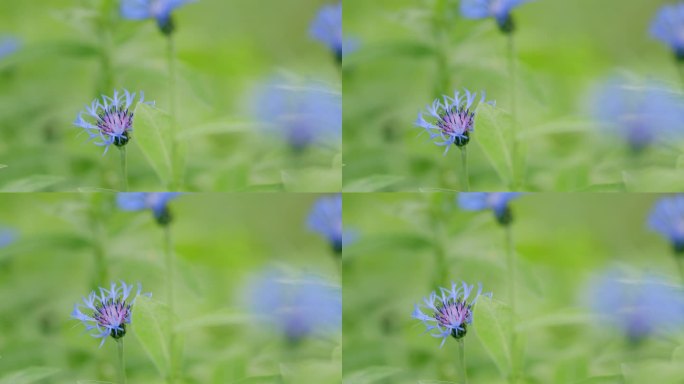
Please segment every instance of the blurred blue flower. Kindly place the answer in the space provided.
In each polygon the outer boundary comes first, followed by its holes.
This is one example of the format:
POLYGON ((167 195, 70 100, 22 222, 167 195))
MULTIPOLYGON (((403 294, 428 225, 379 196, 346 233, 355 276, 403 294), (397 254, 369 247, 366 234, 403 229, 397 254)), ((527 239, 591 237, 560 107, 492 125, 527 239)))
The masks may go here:
POLYGON ((682 136, 681 122, 684 118, 684 109, 681 97, 677 97, 675 92, 670 91, 666 88, 652 82, 643 84, 620 77, 614 77, 597 87, 590 99, 591 108, 594 116, 604 124, 607 131, 623 137, 633 151, 638 152, 644 149, 656 141, 666 141, 671 139, 675 136, 682 136))
POLYGON ((342 195, 337 195, 333 196, 320 198, 315 202, 307 220, 308 228, 312 231, 318 233, 327 239, 336 253, 341 253, 343 244, 342 195))
POLYGON ((172 33, 174 27, 171 18, 171 13, 177 8, 189 3, 197 1, 198 0, 121 0, 121 6, 120 10, 123 18, 132 20, 155 19, 160 29, 166 34, 172 33))
POLYGON ((166 225, 170 223, 172 219, 172 217, 168 208, 168 202, 180 195, 180 193, 170 192, 158 192, 154 193, 140 192, 122 192, 117 194, 117 203, 120 209, 127 211, 138 211, 148 209, 152 211, 155 218, 160 225, 166 225))
MULTIPOLYGON (((122 281, 120 286, 113 282, 109 290, 99 287, 99 294, 92 290, 88 296, 83 298, 82 303, 75 304, 72 312, 71 317, 82 322, 87 331, 94 331, 90 336, 102 339, 100 345, 101 347, 108 336, 117 339, 125 336, 127 324, 131 324, 131 320, 132 306, 137 298, 141 293, 142 287, 140 283, 137 284, 137 291, 132 299, 128 300, 132 290, 133 286, 122 281)), ((145 296, 152 296, 148 292, 145 296)))
POLYGON ((17 51, 20 47, 20 43, 19 39, 12 37, 3 37, 0 41, 0 59, 1 59, 17 51))
POLYGON ((684 323, 684 294, 679 286, 669 284, 661 279, 654 276, 640 277, 635 278, 615 269, 610 269, 592 281, 587 292, 589 305, 598 315, 603 316, 612 324, 618 327, 628 337, 630 341, 637 342, 657 332, 666 332, 681 328, 684 323))
POLYGON ((509 205, 510 201, 520 196, 522 193, 510 192, 489 193, 479 192, 463 192, 458 195, 458 202, 460 207, 465 210, 470 211, 492 210, 498 222, 503 225, 511 224, 512 216, 509 205))
POLYGON ((329 143, 333 142, 340 146, 342 126, 342 102, 340 92, 332 89, 321 83, 311 82, 300 84, 277 77, 257 87, 256 96, 253 103, 253 114, 266 125, 268 131, 283 137, 295 151, 301 151, 315 143, 329 143))
POLYGON ((650 30, 651 35, 655 38, 670 46, 670 47, 678 60, 684 60, 684 3, 681 2, 675 5, 666 5, 661 7, 651 25, 650 30))
POLYGON ((471 19, 479 19, 493 17, 497 22, 501 30, 507 33, 512 32, 514 28, 513 22, 510 13, 513 9, 532 0, 461 0, 461 12, 464 17, 471 19))
POLYGON ((433 291, 428 297, 424 298, 424 307, 423 309, 427 311, 427 315, 417 303, 412 314, 412 317, 421 321, 426 327, 426 332, 429 332, 431 336, 442 339, 440 347, 443 346, 449 336, 453 337, 458 340, 466 335, 468 325, 472 324, 473 318, 473 309, 480 295, 491 297, 491 293, 482 294, 482 285, 478 283, 478 291, 469 302, 469 298, 474 286, 469 285, 464 282, 459 286, 452 282, 451 289, 443 288, 439 288, 439 293, 433 291))
POLYGON ((345 56, 352 53, 356 51, 360 48, 361 44, 361 42, 359 38, 353 37, 348 37, 350 38, 345 38, 343 42, 342 52, 343 56, 345 56))
POLYGON ((341 329, 342 312, 342 297, 339 285, 331 283, 320 277, 310 274, 296 274, 286 273, 276 268, 267 268, 251 279, 247 287, 246 294, 248 305, 252 313, 275 328, 285 336, 288 341, 295 343, 309 336, 323 336, 337 332, 341 329))
POLYGON ((684 252, 684 195, 678 195, 676 196, 663 198, 657 201, 648 218, 648 225, 650 229, 661 234, 672 244, 674 250, 677 254, 684 252))
POLYGON ((322 7, 310 27, 310 33, 311 37, 327 46, 333 53, 340 63, 342 59, 343 49, 342 24, 342 2, 335 5, 327 5, 322 7))
MULTIPOLYGON (((136 95, 125 90, 123 95, 115 90, 113 97, 103 96, 101 100, 97 99, 92 102, 90 106, 86 106, 85 111, 80 112, 74 122, 75 125, 84 129, 96 145, 105 147, 105 154, 112 144, 118 147, 126 145, 131 137, 133 118, 133 112, 131 108, 135 99, 136 95)), ((144 95, 141 91, 138 103, 144 103, 144 95)))
MULTIPOLYGON (((473 105, 476 98, 476 93, 472 93, 465 89, 463 94, 456 91, 453 98, 447 96, 443 96, 443 100, 437 99, 433 101, 432 105, 426 107, 428 113, 435 122, 429 122, 423 118, 423 112, 419 112, 415 125, 424 128, 436 145, 446 147, 444 154, 447 153, 452 144, 460 147, 466 145, 470 139, 470 133, 474 130, 476 106, 473 105)), ((485 102, 485 95, 483 92, 479 103, 485 102)), ((494 102, 488 102, 490 105, 494 102)))
POLYGON ((0 248, 8 246, 13 243, 16 239, 17 237, 17 232, 11 229, 2 228, 4 229, 0 229, 0 248))

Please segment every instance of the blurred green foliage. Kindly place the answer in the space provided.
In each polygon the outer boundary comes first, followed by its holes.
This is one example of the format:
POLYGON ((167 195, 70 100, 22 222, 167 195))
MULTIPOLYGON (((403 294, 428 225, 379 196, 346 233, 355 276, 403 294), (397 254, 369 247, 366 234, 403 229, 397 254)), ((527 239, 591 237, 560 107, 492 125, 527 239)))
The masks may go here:
MULTIPOLYGON (((122 212, 114 206, 114 194, 54 194, 5 194, 0 200, 3 216, 0 226, 15 229, 19 234, 18 241, 0 250, 0 384, 115 382, 116 344, 110 337, 100 349, 99 340, 88 336, 80 323, 69 317, 75 303, 99 286, 108 287, 110 281, 141 282, 144 292, 152 292, 152 300, 137 301, 133 311, 133 322, 125 338, 128 383, 165 383, 155 364, 164 367, 162 340, 166 338, 169 325, 164 322, 165 288, 163 234, 149 212, 122 212), (155 316, 160 321, 150 323, 155 316)), ((309 338, 294 347, 273 329, 258 322, 248 312, 243 288, 250 276, 269 266, 308 271, 326 278, 336 284, 340 282, 338 266, 325 240, 307 230, 305 221, 316 195, 270 195, 267 200, 261 195, 203 194, 181 196, 169 205, 176 220, 171 224, 175 251, 175 305, 177 337, 184 343, 183 354, 175 368, 180 373, 178 383, 339 383, 341 375, 341 334, 333 334, 325 338, 309 338), (278 219, 263 220, 277 212, 278 219)))
MULTIPOLYGON (((490 212, 464 212, 456 205, 455 194, 378 193, 345 195, 344 225, 361 233, 357 242, 344 249, 344 304, 343 363, 345 384, 457 383, 457 344, 451 337, 440 350, 440 340, 425 334, 425 327, 411 316, 414 306, 438 286, 450 286, 450 281, 483 284, 484 291, 493 293, 492 304, 484 300, 476 304, 473 324, 465 338, 468 373, 471 383, 505 383, 510 359, 507 342, 512 330, 506 312, 508 304, 505 234, 490 212)), ((535 194, 525 195, 511 204, 514 217, 512 228, 517 258, 517 329, 524 350, 517 357, 523 363, 521 383, 679 383, 683 374, 684 333, 654 336, 636 345, 628 342, 618 329, 600 321, 588 308, 587 285, 595 275, 607 268, 617 266, 629 270, 654 273, 676 283, 680 278, 668 242, 646 228, 646 219, 653 203, 659 196, 644 194, 535 194)))
MULTIPOLYGON (((575 0, 571 1, 533 1, 516 8, 513 13, 517 27, 514 36, 517 55, 517 114, 522 170, 515 187, 529 191, 637 191, 650 192, 681 191, 684 185, 680 176, 684 149, 680 142, 667 147, 652 147, 637 157, 632 155, 621 138, 603 134, 598 124, 588 116, 588 97, 593 85, 616 73, 656 79, 676 89, 680 86, 672 54, 667 47, 649 36, 648 29, 657 9, 669 0, 575 0)), ((501 34, 493 20, 467 20, 460 16, 458 0, 344 0, 344 32, 361 40, 360 49, 344 58, 344 190, 349 191, 411 191, 441 189, 459 190, 460 156, 456 147, 442 157, 443 148, 433 145, 423 130, 412 125, 418 112, 442 94, 452 95, 454 90, 486 91, 489 100, 495 100, 503 119, 512 109, 507 56, 507 38, 501 34)), ((501 174, 501 160, 490 155, 512 150, 512 138, 503 144, 479 140, 493 127, 478 116, 474 137, 468 149, 472 190, 502 191, 511 188, 510 174, 501 174)), ((510 133, 510 123, 502 119, 500 124, 510 133)))
MULTIPOLYGON (((185 147, 184 174, 180 188, 191 191, 242 191, 246 190, 339 191, 341 187, 341 148, 316 146, 296 156, 278 136, 265 132, 255 116, 251 116, 255 86, 277 73, 320 81, 341 92, 339 69, 326 48, 309 37, 308 27, 321 6, 330 2, 322 0, 297 0, 297 6, 277 0, 203 0, 177 9, 173 15, 177 28, 174 38, 177 55, 177 111, 179 131, 177 138, 185 147)), ((102 93, 111 95, 113 88, 145 92, 146 100, 154 100, 161 111, 170 111, 166 42, 153 20, 139 21, 122 20, 118 13, 118 0, 37 0, 33 1, 4 1, 0 3, 0 35, 16 36, 22 43, 20 50, 0 61, 0 163, 7 166, 0 171, 0 191, 66 191, 120 188, 119 156, 115 149, 102 157, 102 149, 87 142, 87 136, 72 124, 78 112, 102 93)), ((134 190, 166 190, 166 180, 160 180, 138 146, 134 137, 128 148, 130 188, 134 190)))

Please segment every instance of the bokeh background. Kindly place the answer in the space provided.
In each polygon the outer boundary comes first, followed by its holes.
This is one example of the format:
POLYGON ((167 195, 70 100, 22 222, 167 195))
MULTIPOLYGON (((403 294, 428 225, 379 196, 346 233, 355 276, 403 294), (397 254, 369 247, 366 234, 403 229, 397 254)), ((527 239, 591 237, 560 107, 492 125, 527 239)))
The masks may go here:
MULTIPOLYGON (((322 0, 298 0, 295 4, 274 0, 204 0, 177 8, 173 15, 176 24, 177 78, 179 140, 186 145, 186 170, 181 189, 191 191, 279 190, 324 192, 341 190, 341 161, 339 137, 296 154, 279 135, 263 129, 266 116, 259 116, 254 98, 259 86, 275 77, 288 79, 295 84, 311 81, 324 85, 340 99, 341 80, 338 66, 327 47, 311 38, 308 30, 320 7, 334 2, 322 0)), ((39 0, 35 1, 3 1, 0 5, 0 40, 5 37, 19 40, 19 50, 0 59, 0 164, 6 166, 0 172, 0 191, 65 191, 119 188, 119 155, 115 148, 102 157, 102 149, 87 142, 87 136, 72 124, 78 112, 102 94, 112 95, 112 88, 144 91, 147 100, 154 100, 160 111, 169 111, 166 41, 153 20, 138 21, 122 20, 118 12, 119 0, 39 0), (112 78, 108 81, 103 69, 109 43, 112 78)), ((146 161, 134 139, 128 146, 130 186, 131 190, 162 190, 166 188, 146 161)))
MULTIPOLYGON (((610 383, 679 382, 682 378, 684 335, 681 323, 678 333, 652 334, 639 343, 629 343, 619 328, 595 315, 591 308, 590 284, 607 269, 619 269, 635 276, 651 273, 676 288, 681 282, 668 241, 647 229, 646 220, 653 203, 661 196, 645 194, 529 194, 510 203, 514 217, 512 228, 517 260, 518 331, 523 344, 524 374, 518 383, 610 383)), ((494 302, 504 306, 508 301, 504 229, 497 224, 491 211, 466 212, 457 207, 455 194, 382 193, 345 195, 344 225, 359 232, 358 240, 344 249, 343 382, 356 384, 439 383, 457 383, 458 342, 450 338, 440 350, 440 340, 425 334, 425 326, 411 317, 414 307, 437 286, 450 286, 450 282, 482 283, 485 292, 492 292, 494 302)), ((475 307, 474 320, 465 338, 469 383, 506 383, 506 373, 497 368, 506 346, 491 342, 492 324, 500 327, 508 340, 507 314, 500 312, 493 323, 478 302, 475 307)), ((667 302, 668 308, 674 308, 677 303, 667 302)))
MULTIPOLYGON (((259 322, 249 309, 252 305, 245 287, 264 270, 275 268, 295 276, 302 273, 315 275, 340 290, 339 264, 326 240, 306 228, 306 218, 317 195, 271 195, 192 194, 180 196, 169 205, 175 219, 171 226, 176 261, 174 278, 178 336, 184 345, 177 383, 339 383, 341 375, 341 330, 303 338, 297 343, 288 343, 275 326, 259 322)), ((100 349, 99 340, 89 336, 79 321, 69 318, 74 304, 98 286, 109 287, 109 281, 140 282, 155 303, 166 303, 162 229, 155 223, 150 212, 124 212, 115 207, 115 194, 5 194, 0 199, 3 214, 0 227, 15 232, 15 241, 0 249, 0 384, 116 382, 116 344, 110 337, 100 349)), ((128 383, 165 383, 146 350, 159 351, 160 345, 153 343, 156 331, 141 335, 135 332, 143 326, 134 306, 133 321, 125 337, 128 383), (139 336, 147 337, 144 345, 139 336)), ((277 292, 265 292, 264 299, 277 292)))
MULTIPOLYGON (((684 187, 678 175, 683 153, 681 143, 649 148, 638 156, 632 155, 621 138, 604 132, 590 114, 589 96, 593 86, 618 73, 630 78, 655 80, 681 94, 681 87, 673 56, 668 47, 649 36, 648 29, 660 6, 676 2, 665 0, 578 0, 574 1, 534 1, 521 5, 512 12, 517 27, 514 36, 517 53, 517 94, 519 138, 526 150, 526 170, 518 188, 529 191, 623 190, 648 192, 679 191, 684 187)), ((433 145, 423 130, 413 125, 418 112, 442 94, 452 95, 454 90, 465 88, 475 91, 484 91, 504 114, 512 109, 507 64, 507 40, 492 20, 466 20, 460 14, 458 0, 380 0, 376 1, 344 0, 344 31, 359 40, 358 50, 344 57, 344 189, 350 191, 411 191, 435 189, 459 189, 460 156, 456 147, 442 157, 443 148, 433 145), (439 81, 438 62, 443 57, 448 66, 449 82, 439 81), (440 24, 445 25, 445 38, 437 38, 440 24)), ((478 142, 477 123, 474 139, 468 146, 471 190, 509 191, 510 186, 497 172, 478 142)), ((497 156, 511 141, 489 150, 497 156)), ((479 121, 481 131, 489 128, 479 121)))

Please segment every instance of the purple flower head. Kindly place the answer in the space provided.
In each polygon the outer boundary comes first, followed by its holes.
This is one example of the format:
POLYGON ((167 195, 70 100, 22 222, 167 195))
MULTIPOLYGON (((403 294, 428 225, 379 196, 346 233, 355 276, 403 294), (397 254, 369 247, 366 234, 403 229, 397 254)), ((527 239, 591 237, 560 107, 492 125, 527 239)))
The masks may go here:
POLYGON ((307 223, 309 230, 318 233, 327 239, 336 253, 341 253, 343 244, 342 198, 341 194, 333 196, 319 198, 314 204, 311 212, 308 217, 307 223))
POLYGON ((333 53, 338 62, 342 61, 343 50, 342 23, 342 2, 335 5, 327 5, 322 7, 312 23, 309 31, 312 38, 326 45, 333 53))
POLYGON ((663 198, 657 201, 648 218, 648 227, 652 230, 664 236, 671 244, 676 254, 684 254, 684 195, 678 195, 676 196, 663 198))
MULTIPOLYGON (((118 147, 124 146, 130 141, 131 137, 134 113, 131 108, 134 103, 136 95, 125 90, 123 95, 115 90, 112 98, 103 95, 101 99, 96 99, 83 111, 79 113, 73 124, 84 129, 96 145, 105 147, 105 154, 112 144, 118 147)), ((141 91, 138 103, 144 103, 144 95, 141 91)))
POLYGON ((471 19, 480 19, 492 17, 496 20, 499 27, 503 32, 508 33, 514 31, 514 24, 510 13, 515 8, 532 0, 462 0, 461 5, 461 12, 464 17, 471 19))
POLYGON ((3 37, 0 41, 0 59, 10 55, 18 50, 20 46, 20 42, 17 38, 11 37, 3 37))
POLYGON ((588 292, 588 301, 592 309, 599 315, 604 317, 613 325, 617 326, 632 342, 639 342, 650 335, 660 332, 667 332, 684 325, 684 293, 679 286, 669 284, 661 279, 654 276, 638 277, 634 278, 616 269, 611 269, 594 279, 589 286, 588 292))
POLYGON ((650 30, 651 35, 669 46, 672 50, 677 60, 684 61, 684 3, 681 2, 675 5, 666 5, 661 7, 651 25, 650 30))
POLYGON ((311 82, 300 84, 279 77, 272 79, 258 87, 253 105, 253 114, 264 123, 269 133, 278 135, 284 138, 295 151, 299 152, 315 143, 339 143, 341 139, 342 121, 342 104, 340 92, 334 90, 321 83, 311 82))
MULTIPOLYGON (((443 96, 442 100, 438 99, 434 100, 431 106, 426 107, 427 112, 430 116, 431 121, 427 121, 423 116, 423 112, 419 112, 415 125, 424 128, 436 145, 445 147, 445 155, 453 144, 461 148, 470 141, 470 133, 473 132, 475 123, 475 108, 474 104, 477 94, 464 89, 464 93, 455 92, 453 98, 447 96, 443 96)), ((485 95, 483 92, 479 103, 485 102, 485 95)), ((486 102, 489 104, 494 104, 494 102, 486 102)))
MULTIPOLYGON (((88 296, 83 298, 82 303, 75 304, 72 312, 71 317, 82 322, 87 331, 93 331, 90 336, 102 339, 100 346, 104 343, 107 337, 110 336, 116 340, 126 335, 126 326, 131 323, 132 306, 137 298, 141 293, 142 288, 140 283, 137 284, 137 291, 130 301, 129 299, 134 285, 128 285, 122 281, 120 286, 113 282, 109 290, 99 287, 99 293, 92 291, 88 296)), ((142 294, 151 298, 151 294, 142 294)))
POLYGON ((340 330, 342 315, 342 300, 340 287, 320 277, 310 274, 296 274, 286 273, 276 268, 268 268, 252 278, 248 285, 246 295, 251 312, 260 319, 274 327, 280 332, 291 342, 295 343, 309 336, 323 336, 340 330))
POLYGON ((428 297, 424 298, 424 305, 422 309, 417 303, 411 317, 422 321, 430 335, 437 338, 443 338, 440 347, 442 347, 449 336, 458 340, 465 336, 467 332, 467 326, 473 323, 473 309, 480 295, 491 297, 491 293, 482 294, 482 285, 478 283, 478 291, 470 301, 469 299, 474 287, 463 282, 460 286, 452 282, 451 289, 443 288, 439 288, 439 293, 433 291, 428 297))
POLYGON ((512 221, 512 214, 509 205, 510 201, 520 196, 522 193, 510 192, 489 193, 479 192, 463 192, 459 194, 458 199, 459 206, 464 210, 471 211, 492 210, 498 222, 502 225, 509 225, 512 221))
POLYGON ((131 20, 155 19, 161 31, 167 35, 173 32, 174 26, 171 17, 171 13, 176 9, 188 3, 194 2, 198 0, 122 0, 120 11, 123 18, 131 20))
POLYGON ((590 102, 593 114, 600 122, 604 123, 607 131, 623 137, 627 142, 632 150, 637 153, 657 141, 669 140, 674 135, 681 135, 681 130, 677 130, 684 118, 684 109, 681 98, 677 98, 676 94, 657 84, 650 82, 639 84, 621 77, 614 77, 597 87, 590 102))
POLYGON ((180 193, 170 192, 159 192, 155 193, 139 192, 122 192, 117 195, 117 203, 120 209, 127 211, 151 210, 158 224, 163 225, 167 225, 172 221, 172 217, 168 207, 168 202, 180 195, 180 193))

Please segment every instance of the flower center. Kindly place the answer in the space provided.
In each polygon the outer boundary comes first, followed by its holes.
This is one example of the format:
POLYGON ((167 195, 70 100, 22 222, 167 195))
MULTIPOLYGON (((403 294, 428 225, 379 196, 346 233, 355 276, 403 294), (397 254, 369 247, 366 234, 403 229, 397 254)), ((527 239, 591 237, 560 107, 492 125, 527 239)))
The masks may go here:
POLYGON ((116 301, 109 299, 102 304, 97 306, 93 317, 101 327, 110 329, 110 335, 116 339, 123 337, 126 333, 125 324, 130 314, 130 305, 123 301, 116 300, 116 301))
POLYGON ((458 327, 463 328, 463 336, 465 333, 465 327, 472 315, 471 308, 466 302, 458 301, 456 302, 452 301, 448 301, 438 308, 437 312, 435 314, 435 319, 443 326, 452 329, 452 334, 458 327))
POLYGON ((462 146, 468 143, 469 139, 469 133, 473 130, 474 120, 474 113, 467 109, 456 108, 456 107, 448 111, 437 120, 437 125, 444 135, 454 137, 454 144, 458 146, 462 146))
POLYGON ((133 114, 126 109, 117 107, 114 107, 109 109, 99 116, 97 123, 98 128, 106 135, 114 137, 114 145, 121 146, 128 142, 129 138, 128 132, 132 126, 133 118, 133 114))
POLYGON ((435 318, 443 326, 451 328, 462 325, 464 323, 468 320, 470 313, 470 306, 464 302, 460 301, 458 302, 447 302, 439 308, 435 314, 435 318))

